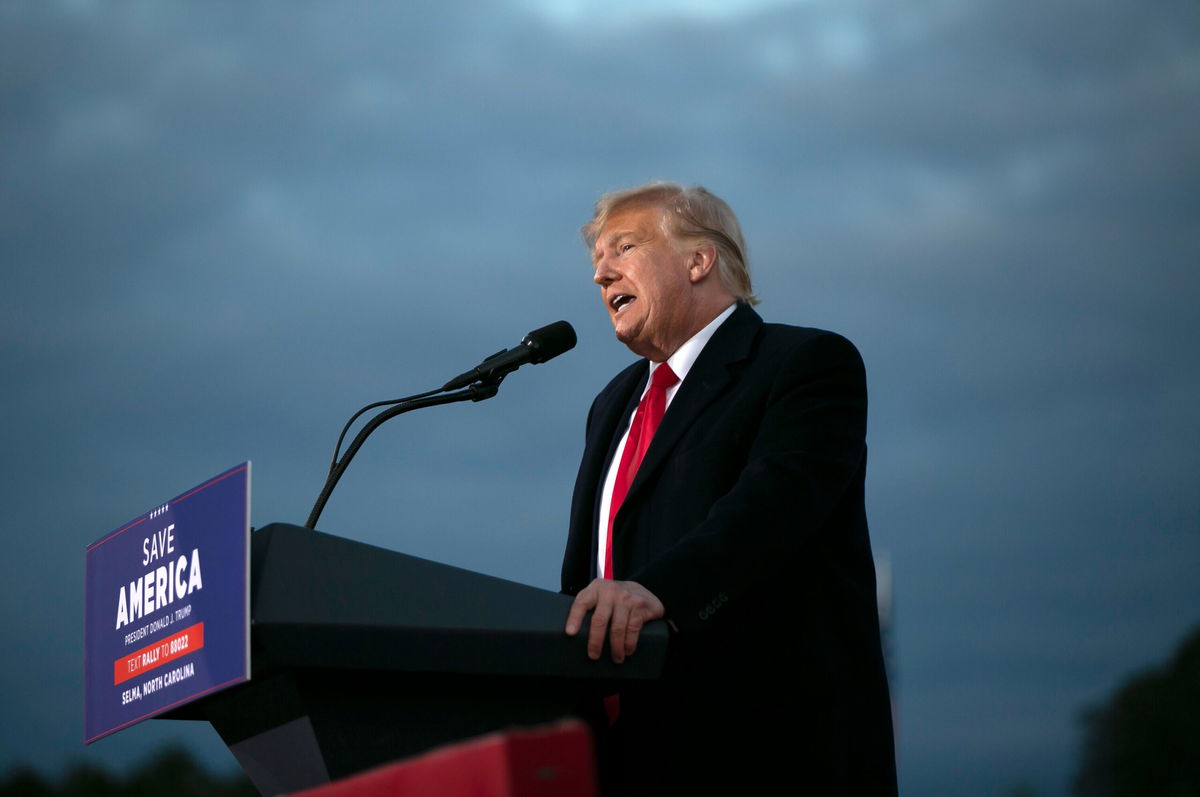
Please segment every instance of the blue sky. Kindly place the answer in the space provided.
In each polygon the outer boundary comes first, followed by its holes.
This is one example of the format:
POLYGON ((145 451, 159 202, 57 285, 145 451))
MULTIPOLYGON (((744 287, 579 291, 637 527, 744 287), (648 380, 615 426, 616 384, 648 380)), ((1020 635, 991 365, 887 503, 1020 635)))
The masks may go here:
POLYGON ((211 762, 231 763, 212 731, 153 721, 82 749, 80 666, 83 547, 135 515, 246 458, 254 461, 253 523, 304 522, 342 421, 361 404, 434 387, 534 328, 564 317, 579 330, 580 346, 560 359, 513 375, 494 401, 428 410, 390 422, 364 448, 326 509, 321 526, 338 534, 548 588, 554 588, 586 410, 593 395, 631 356, 612 339, 577 232, 600 192, 663 177, 706 186, 729 201, 741 218, 766 319, 839 330, 862 349, 870 383, 868 505, 875 547, 893 562, 901 781, 905 794, 995 795, 1023 782, 1046 794, 1066 794, 1080 739, 1076 716, 1135 671, 1161 660, 1200 619, 1200 419, 1199 301, 1200 18, 1193 2, 973 0, 706 3, 454 2, 389 4, 11 2, 0 9, 0 365, 4 378, 2 486, 8 554, 0 565, 3 684, 0 767, 29 761, 51 772, 84 755, 126 765, 175 735, 211 762))

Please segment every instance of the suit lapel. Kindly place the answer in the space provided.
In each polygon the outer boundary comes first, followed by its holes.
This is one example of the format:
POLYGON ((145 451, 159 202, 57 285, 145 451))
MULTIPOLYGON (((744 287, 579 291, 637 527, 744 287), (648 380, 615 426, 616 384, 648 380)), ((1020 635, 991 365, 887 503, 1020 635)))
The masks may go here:
MULTIPOLYGON (((753 342, 763 322, 760 316, 748 305, 740 304, 733 314, 717 330, 705 346, 669 406, 631 485, 618 517, 623 514, 624 507, 635 501, 649 479, 664 463, 670 453, 702 411, 728 388, 734 377, 731 367, 749 357, 753 342)), ((616 432, 606 461, 611 461, 616 442, 616 432)), ((635 406, 640 391, 635 391, 630 406, 635 406)), ((645 377, 638 384, 645 385, 645 377)))
POLYGON ((614 458, 617 446, 639 402, 648 380, 649 369, 643 360, 640 369, 635 369, 634 373, 639 375, 636 379, 632 379, 627 389, 618 394, 612 406, 620 411, 607 413, 604 421, 601 440, 607 440, 607 448, 603 457, 600 479, 601 483, 598 488, 602 488, 604 478, 614 458))
POLYGON ((594 573, 599 513, 605 479, 624 428, 636 407, 649 375, 646 361, 642 360, 629 367, 622 375, 622 379, 612 387, 611 394, 603 405, 595 408, 593 427, 589 433, 585 459, 589 463, 587 479, 591 482, 591 508, 588 525, 591 535, 590 556, 594 573))

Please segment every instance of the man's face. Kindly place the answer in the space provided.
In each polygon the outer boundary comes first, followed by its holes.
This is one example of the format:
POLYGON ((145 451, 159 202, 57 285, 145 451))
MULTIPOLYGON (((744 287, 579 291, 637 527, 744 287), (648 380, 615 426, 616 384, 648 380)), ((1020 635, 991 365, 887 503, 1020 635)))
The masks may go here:
POLYGON ((602 297, 618 339, 637 354, 658 362, 665 360, 696 331, 690 329, 691 282, 689 278, 690 253, 676 243, 667 228, 665 213, 660 208, 642 205, 619 210, 609 217, 597 238, 592 253, 595 283, 601 287, 602 297))

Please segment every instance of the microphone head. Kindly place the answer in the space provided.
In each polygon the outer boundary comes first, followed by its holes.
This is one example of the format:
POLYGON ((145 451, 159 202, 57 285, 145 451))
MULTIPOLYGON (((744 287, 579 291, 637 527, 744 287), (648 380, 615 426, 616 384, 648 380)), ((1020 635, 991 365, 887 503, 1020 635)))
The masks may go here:
POLYGON ((577 336, 572 326, 564 319, 530 332, 521 342, 534 351, 533 355, 529 361, 535 364, 539 364, 555 357, 573 348, 577 342, 577 336))

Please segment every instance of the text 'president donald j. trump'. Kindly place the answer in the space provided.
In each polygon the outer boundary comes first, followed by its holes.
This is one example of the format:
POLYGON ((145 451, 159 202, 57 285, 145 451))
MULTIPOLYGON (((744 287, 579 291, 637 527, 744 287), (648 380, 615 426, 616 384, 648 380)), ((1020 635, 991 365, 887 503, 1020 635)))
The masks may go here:
POLYGON ((627 687, 606 702, 612 727, 601 727, 601 764, 607 789, 619 793, 697 793, 894 794, 896 790, 890 706, 879 637, 874 574, 864 504, 867 400, 863 363, 852 343, 830 332, 763 322, 755 310, 741 229, 728 204, 702 188, 658 183, 602 196, 582 234, 591 250, 594 278, 619 340, 642 359, 618 374, 595 400, 588 415, 585 450, 575 487, 562 578, 563 591, 576 596, 566 622, 567 634, 587 634, 589 655, 621 661, 635 653, 643 624, 664 617, 672 628, 664 675, 652 684, 627 687))

